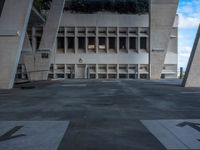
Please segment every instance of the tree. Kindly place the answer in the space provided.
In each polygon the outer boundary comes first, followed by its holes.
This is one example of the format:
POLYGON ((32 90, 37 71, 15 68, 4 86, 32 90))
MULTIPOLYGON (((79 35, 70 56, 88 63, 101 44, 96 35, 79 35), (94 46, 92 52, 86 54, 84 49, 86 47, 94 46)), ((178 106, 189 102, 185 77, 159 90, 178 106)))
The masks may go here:
POLYGON ((34 5, 37 10, 38 8, 38 11, 45 10, 49 9, 51 4, 51 1, 53 0, 34 0, 34 5))

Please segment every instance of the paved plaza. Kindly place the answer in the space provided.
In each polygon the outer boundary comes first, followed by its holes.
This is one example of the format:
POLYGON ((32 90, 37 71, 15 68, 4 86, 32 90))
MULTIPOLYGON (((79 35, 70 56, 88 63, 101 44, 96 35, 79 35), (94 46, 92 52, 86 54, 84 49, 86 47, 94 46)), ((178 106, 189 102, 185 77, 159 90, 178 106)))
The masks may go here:
POLYGON ((14 89, 10 90, 0 90, 0 148, 9 149, 15 148, 19 144, 21 149, 31 150, 36 149, 42 144, 44 150, 49 150, 49 148, 61 150, 155 150, 178 149, 198 149, 200 144, 199 123, 200 115, 200 88, 182 88, 180 80, 162 80, 158 81, 138 80, 62 80, 64 81, 41 82, 21 84, 16 85, 14 89), (181 144, 178 146, 172 147, 175 142, 181 144), (174 140, 168 138, 170 137, 174 138, 174 140))

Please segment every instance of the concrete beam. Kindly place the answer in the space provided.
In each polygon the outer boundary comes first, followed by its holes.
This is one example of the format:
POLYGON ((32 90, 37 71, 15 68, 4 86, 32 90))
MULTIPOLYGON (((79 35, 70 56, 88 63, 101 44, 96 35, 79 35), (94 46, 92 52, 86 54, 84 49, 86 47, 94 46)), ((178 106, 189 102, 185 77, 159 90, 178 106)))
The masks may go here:
MULTIPOLYGON (((41 80, 47 80, 48 78, 48 74, 50 66, 50 64, 52 56, 52 52, 53 52, 55 48, 56 40, 60 24, 63 12, 65 1, 66 0, 53 0, 49 13, 46 24, 45 24, 41 41, 39 48, 34 55, 31 60, 34 61, 32 66, 30 65, 26 65, 28 71, 29 70, 33 70, 29 72, 31 79, 32 80, 36 81, 41 80), (31 67, 32 68, 29 68, 27 67, 31 67)), ((31 58, 30 54, 26 57, 31 58)))
POLYGON ((1 69, 0 76, 0 89, 9 89, 13 87, 16 72, 20 57, 22 48, 24 41, 26 31, 29 19, 32 6, 33 0, 6 0, 3 9, 0 19, 0 28, 1 32, 0 33, 6 33, 6 32, 10 33, 9 35, 5 34, 0 34, 0 71, 1 69))
POLYGON ((177 8, 178 4, 178 0, 151 0, 150 5, 150 60, 150 79, 160 79, 165 59, 169 43, 170 37, 170 36, 174 22, 176 15, 177 8))
POLYGON ((190 57, 186 71, 185 76, 183 80, 182 86, 187 87, 200 87, 200 68, 199 70, 200 64, 200 24, 199 27, 196 37, 193 47, 190 57))

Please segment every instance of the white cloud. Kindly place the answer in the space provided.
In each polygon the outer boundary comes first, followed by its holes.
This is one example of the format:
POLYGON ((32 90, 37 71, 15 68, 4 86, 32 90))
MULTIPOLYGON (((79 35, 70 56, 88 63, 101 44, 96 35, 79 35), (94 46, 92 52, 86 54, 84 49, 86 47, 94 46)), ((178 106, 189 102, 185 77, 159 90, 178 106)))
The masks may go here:
POLYGON ((200 0, 192 0, 189 2, 185 2, 181 3, 178 10, 179 18, 179 27, 182 28, 195 28, 199 26, 200 22, 200 0))
MULTIPOLYGON (((194 28, 198 27, 200 22, 200 18, 197 18, 189 16, 184 16, 183 14, 179 14, 179 28, 194 28)), ((199 15, 200 17, 200 14, 199 15)))
POLYGON ((179 20, 179 28, 181 29, 179 33, 179 67, 184 67, 182 68, 186 69, 187 65, 189 59, 193 44, 194 39, 193 35, 194 36, 190 31, 192 31, 189 29, 195 30, 193 29, 197 29, 200 23, 200 0, 189 0, 191 1, 184 2, 180 2, 179 9, 178 8, 179 20))

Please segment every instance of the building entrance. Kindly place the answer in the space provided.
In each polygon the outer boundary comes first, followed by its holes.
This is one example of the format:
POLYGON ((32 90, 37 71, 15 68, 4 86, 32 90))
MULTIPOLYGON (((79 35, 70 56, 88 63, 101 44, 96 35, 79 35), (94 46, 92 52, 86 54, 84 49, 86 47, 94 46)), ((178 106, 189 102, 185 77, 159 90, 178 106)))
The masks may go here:
POLYGON ((85 73, 86 75, 85 70, 86 66, 84 65, 77 65, 76 78, 79 79, 85 79, 86 76, 85 73))

